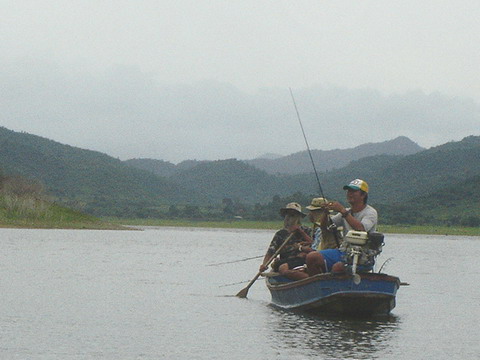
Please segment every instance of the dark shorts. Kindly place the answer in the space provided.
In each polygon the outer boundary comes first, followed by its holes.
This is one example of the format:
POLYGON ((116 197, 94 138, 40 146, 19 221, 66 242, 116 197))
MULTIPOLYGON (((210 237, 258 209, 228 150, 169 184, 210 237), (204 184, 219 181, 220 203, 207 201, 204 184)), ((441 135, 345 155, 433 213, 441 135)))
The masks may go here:
POLYGON ((293 257, 285 259, 281 259, 275 262, 273 269, 273 270, 277 272, 280 265, 287 263, 289 268, 290 269, 294 269, 295 267, 302 266, 305 264, 305 258, 303 257, 293 257))

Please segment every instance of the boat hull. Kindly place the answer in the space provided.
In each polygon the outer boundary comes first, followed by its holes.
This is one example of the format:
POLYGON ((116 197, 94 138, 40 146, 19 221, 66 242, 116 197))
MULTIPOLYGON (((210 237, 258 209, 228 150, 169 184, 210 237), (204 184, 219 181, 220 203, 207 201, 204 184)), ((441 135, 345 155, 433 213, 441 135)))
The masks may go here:
POLYGON ((283 309, 292 310, 303 310, 322 314, 363 315, 387 315, 395 306, 396 293, 400 285, 400 280, 396 277, 385 274, 370 273, 360 274, 360 281, 354 281, 353 275, 343 274, 332 274, 321 274, 298 281, 292 281, 280 276, 272 277, 267 277, 267 285, 272 297, 272 304, 283 309))

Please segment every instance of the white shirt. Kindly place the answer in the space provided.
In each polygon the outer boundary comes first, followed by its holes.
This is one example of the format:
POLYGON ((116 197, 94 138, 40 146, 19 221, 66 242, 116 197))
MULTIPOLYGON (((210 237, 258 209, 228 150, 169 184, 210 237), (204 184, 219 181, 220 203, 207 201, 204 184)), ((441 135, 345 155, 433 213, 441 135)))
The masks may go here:
MULTIPOLYGON (((352 216, 361 222, 366 232, 372 232, 376 231, 376 227, 378 222, 378 216, 377 212, 374 208, 367 204, 367 206, 361 211, 356 213, 352 213, 350 208, 346 208, 350 212, 352 216)), ((348 231, 353 229, 347 221, 343 217, 340 212, 332 217, 332 221, 338 227, 343 225, 343 231, 344 237, 348 232, 348 231)))

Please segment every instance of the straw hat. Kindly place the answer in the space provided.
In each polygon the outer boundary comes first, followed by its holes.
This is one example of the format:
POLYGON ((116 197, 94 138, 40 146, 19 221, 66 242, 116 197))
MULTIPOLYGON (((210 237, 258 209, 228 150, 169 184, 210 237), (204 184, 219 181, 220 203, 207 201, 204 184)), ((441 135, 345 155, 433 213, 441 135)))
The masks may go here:
POLYGON ((287 211, 294 211, 298 213, 304 217, 307 215, 303 213, 301 207, 301 205, 295 202, 294 202, 287 204, 285 207, 280 209, 280 212, 281 216, 285 216, 287 213, 287 211))
POLYGON ((327 204, 328 200, 322 197, 318 197, 320 198, 313 198, 311 202, 311 205, 307 206, 306 205, 306 209, 311 210, 319 210, 325 208, 323 207, 327 204))

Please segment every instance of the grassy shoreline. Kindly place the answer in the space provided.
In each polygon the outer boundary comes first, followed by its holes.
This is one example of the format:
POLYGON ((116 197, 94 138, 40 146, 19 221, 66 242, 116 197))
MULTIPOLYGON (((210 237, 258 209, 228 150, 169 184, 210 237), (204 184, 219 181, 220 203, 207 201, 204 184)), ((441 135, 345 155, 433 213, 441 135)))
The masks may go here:
MULTIPOLYGON (((41 229, 78 229, 101 230, 133 230, 130 226, 147 226, 188 228, 197 227, 203 228, 236 229, 268 230, 273 231, 279 229, 282 225, 282 221, 252 221, 248 220, 216 221, 198 221, 188 220, 146 219, 97 218, 87 215, 75 213, 74 216, 63 216, 59 218, 51 219, 10 219, 0 216, 0 228, 18 228, 41 229)), ((476 236, 480 237, 480 228, 439 226, 427 225, 418 226, 400 225, 379 225, 378 230, 386 234, 390 233, 401 234, 416 234, 452 236, 476 236)))
POLYGON ((131 230, 133 229, 122 225, 100 221, 96 222, 68 221, 40 221, 33 219, 20 219, 12 220, 0 219, 0 228, 25 229, 73 229, 96 230, 131 230))
MULTIPOLYGON (((121 224, 119 225, 174 227, 194 227, 217 228, 270 230, 274 230, 279 229, 282 225, 281 221, 251 221, 247 220, 219 221, 203 221, 181 220, 153 219, 124 219, 106 218, 105 220, 111 223, 121 224)), ((419 226, 397 225, 379 225, 378 231, 385 233, 408 234, 454 235, 459 236, 480 236, 480 228, 457 227, 439 226, 427 225, 419 226)))
POLYGON ((93 216, 76 211, 53 204, 44 202, 38 210, 36 207, 18 207, 12 210, 0 206, 0 228, 46 229, 80 229, 103 230, 125 230, 129 229, 117 222, 113 223, 93 216))

